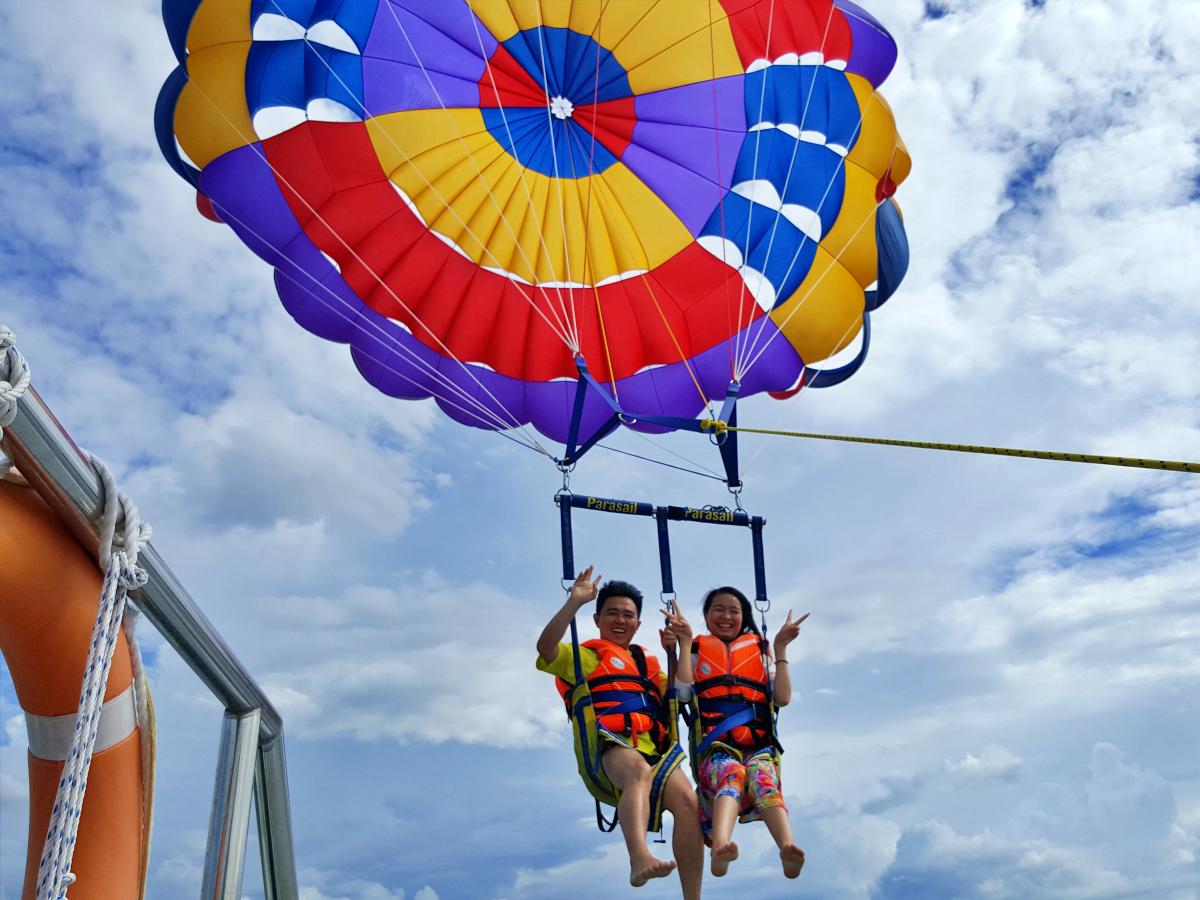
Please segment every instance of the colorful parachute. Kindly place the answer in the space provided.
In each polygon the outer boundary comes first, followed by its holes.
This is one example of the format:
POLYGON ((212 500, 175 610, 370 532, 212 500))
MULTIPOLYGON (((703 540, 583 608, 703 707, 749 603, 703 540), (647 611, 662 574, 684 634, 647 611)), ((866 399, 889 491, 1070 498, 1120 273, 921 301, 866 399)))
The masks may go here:
MULTIPOLYGON (((198 188, 202 212, 227 224, 272 267, 282 304, 311 333, 350 345, 357 368, 380 390, 402 398, 432 397, 457 421, 491 429, 530 423, 549 437, 563 440, 571 415, 580 358, 631 419, 644 415, 693 417, 736 380, 743 394, 838 382, 856 370, 867 350, 869 313, 894 291, 907 266, 908 247, 893 193, 911 166, 888 105, 876 91, 895 63, 895 43, 879 23, 849 0, 165 0, 164 19, 181 66, 165 83, 156 114, 160 144, 175 169, 198 188), (858 340, 854 362, 819 373, 808 369, 858 340)), ((599 423, 609 414, 601 397, 588 396, 584 422, 599 423)))

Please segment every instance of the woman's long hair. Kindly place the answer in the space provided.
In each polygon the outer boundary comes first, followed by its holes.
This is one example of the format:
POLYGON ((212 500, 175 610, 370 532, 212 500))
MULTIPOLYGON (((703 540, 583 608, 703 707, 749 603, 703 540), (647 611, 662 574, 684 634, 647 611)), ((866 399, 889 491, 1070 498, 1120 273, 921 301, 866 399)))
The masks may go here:
POLYGON ((723 586, 712 589, 706 593, 702 605, 702 614, 706 618, 715 597, 720 594, 728 594, 735 597, 740 604, 742 615, 742 628, 740 635, 752 631, 760 640, 764 639, 754 620, 750 602, 744 594, 735 587, 723 586))

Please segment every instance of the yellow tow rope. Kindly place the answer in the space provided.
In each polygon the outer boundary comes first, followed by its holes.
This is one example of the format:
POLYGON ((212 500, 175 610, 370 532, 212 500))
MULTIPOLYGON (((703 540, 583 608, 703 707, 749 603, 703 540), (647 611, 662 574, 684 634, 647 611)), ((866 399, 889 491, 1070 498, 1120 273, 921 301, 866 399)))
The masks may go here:
POLYGON ((703 430, 717 433, 736 432, 903 447, 1083 463, 1194 473, 1200 473, 1200 463, 1062 452, 957 444, 913 441, 800 432, 732 426, 722 420, 707 420, 701 424, 703 430))

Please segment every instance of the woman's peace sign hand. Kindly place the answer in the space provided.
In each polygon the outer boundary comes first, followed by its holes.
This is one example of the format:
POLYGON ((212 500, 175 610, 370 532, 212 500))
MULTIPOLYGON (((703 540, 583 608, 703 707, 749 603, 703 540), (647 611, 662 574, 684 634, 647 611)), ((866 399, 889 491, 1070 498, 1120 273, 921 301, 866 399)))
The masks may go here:
POLYGON ((802 623, 809 617, 810 613, 806 613, 796 620, 792 622, 792 611, 789 610, 786 621, 779 629, 774 638, 775 654, 777 658, 786 646, 798 637, 802 623))

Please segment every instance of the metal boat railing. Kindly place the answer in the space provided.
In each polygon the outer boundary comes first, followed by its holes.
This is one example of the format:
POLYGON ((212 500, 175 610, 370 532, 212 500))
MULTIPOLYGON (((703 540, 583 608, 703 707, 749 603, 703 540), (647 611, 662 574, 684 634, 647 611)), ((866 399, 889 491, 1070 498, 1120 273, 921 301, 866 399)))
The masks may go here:
MULTIPOLYGON (((282 720, 264 693, 223 640, 151 543, 140 552, 138 564, 149 576, 148 584, 131 596, 139 609, 225 707, 200 900, 240 900, 252 796, 257 814, 258 839, 266 900, 298 900, 282 720)), ((84 545, 95 554, 98 542, 95 524, 101 501, 99 478, 32 387, 19 399, 17 419, 5 430, 4 451, 84 545)))

